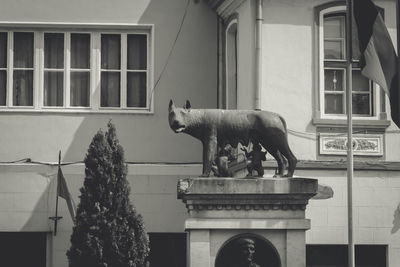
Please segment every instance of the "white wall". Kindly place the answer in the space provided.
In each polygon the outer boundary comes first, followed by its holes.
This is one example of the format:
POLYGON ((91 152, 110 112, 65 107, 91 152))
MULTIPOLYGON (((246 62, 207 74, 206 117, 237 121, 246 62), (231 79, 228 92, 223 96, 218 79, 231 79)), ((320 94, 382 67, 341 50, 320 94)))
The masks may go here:
POLYGON ((255 38, 255 33, 254 29, 255 21, 255 10, 254 1, 246 1, 236 10, 238 18, 238 50, 237 69, 238 81, 237 79, 238 87, 238 109, 254 109, 255 89, 255 38))
MULTIPOLYGON (((116 126, 120 140, 125 149, 127 161, 144 162, 189 162, 201 160, 201 147, 199 142, 187 136, 177 135, 170 130, 167 120, 168 99, 174 99, 177 105, 183 105, 186 99, 190 99, 194 108, 215 108, 217 104, 217 32, 216 15, 202 0, 197 3, 190 1, 187 15, 173 53, 155 92, 153 115, 126 114, 79 114, 14 112, 10 113, 0 112, 0 127, 2 131, 0 141, 0 161, 11 161, 28 157, 34 160, 56 162, 59 149, 63 152, 62 161, 82 161, 92 137, 100 128, 105 129, 110 118, 116 126)), ((53 0, 21 1, 3 0, 0 12, 0 21, 17 22, 55 22, 78 23, 113 23, 154 24, 154 80, 157 80, 166 61, 180 26, 187 2, 183 0, 146 0, 134 1, 118 0, 114 1, 102 0, 75 1, 53 0)))
MULTIPOLYGON (((400 250, 400 177, 398 173, 392 172, 363 172, 356 172, 353 184, 353 200, 354 244, 381 244, 388 245, 388 258, 389 266, 400 266, 400 260, 399 254, 400 250)), ((311 218, 311 228, 307 233, 307 244, 347 244, 347 180, 345 171, 331 172, 313 176, 318 178, 320 183, 331 186, 334 191, 334 198, 326 200, 311 200, 306 212, 306 216, 311 218)))
MULTIPOLYGON (((312 122, 315 101, 318 83, 315 69, 317 48, 314 42, 315 35, 314 22, 314 7, 332 1, 318 0, 304 0, 300 1, 280 0, 268 0, 263 3, 263 45, 262 68, 263 74, 261 98, 261 108, 279 113, 286 119, 289 131, 289 140, 291 147, 298 159, 309 160, 317 160, 318 147, 316 129, 312 122)), ((397 127, 392 124, 385 135, 385 159, 389 161, 400 161, 400 155, 394 147, 399 147, 399 132, 397 127)), ((396 39, 395 1, 386 0, 375 3, 385 9, 385 21, 395 45, 396 39)), ((390 107, 387 100, 386 110, 390 111, 390 107)))
MULTIPOLYGON (((399 265, 400 237, 400 176, 398 172, 384 171, 355 171, 353 200, 354 208, 355 244, 388 244, 389 266, 394 267, 399 265)), ((57 167, 53 167, 41 165, 10 165, 1 167, 0 184, 1 191, 0 220, 0 231, 52 231, 54 226, 48 216, 54 216, 55 210, 55 196, 57 167)), ((184 232, 184 221, 187 217, 186 207, 182 201, 177 199, 177 193, 176 188, 178 179, 196 176, 201 172, 201 165, 185 165, 142 164, 138 165, 129 165, 128 178, 131 188, 131 200, 137 211, 143 216, 146 232, 184 232)), ((321 184, 330 186, 334 191, 334 198, 326 200, 311 200, 306 211, 306 217, 311 219, 311 228, 306 235, 308 244, 347 244, 347 211, 346 170, 321 170, 299 169, 295 173, 301 177, 317 178, 321 184)), ((57 236, 49 235, 50 259, 54 266, 60 267, 67 266, 67 258, 65 254, 70 246, 70 237, 72 230, 72 223, 65 200, 59 198, 59 215, 64 216, 59 222, 57 236)), ((62 168, 70 191, 76 203, 79 203, 79 189, 83 186, 84 172, 84 165, 69 165, 62 168)), ((274 169, 266 169, 266 176, 272 176, 274 169)))

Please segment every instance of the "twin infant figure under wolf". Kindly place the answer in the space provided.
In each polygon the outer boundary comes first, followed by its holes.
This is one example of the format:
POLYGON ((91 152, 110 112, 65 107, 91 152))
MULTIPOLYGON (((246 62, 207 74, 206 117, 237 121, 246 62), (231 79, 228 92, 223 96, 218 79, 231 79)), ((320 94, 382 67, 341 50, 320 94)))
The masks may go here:
POLYGON ((281 116, 273 112, 257 110, 233 110, 211 109, 192 109, 189 100, 182 109, 175 106, 174 102, 170 99, 169 108, 169 124, 172 130, 176 133, 186 133, 200 140, 203 145, 203 167, 202 176, 207 178, 210 174, 217 155, 218 149, 224 149, 227 144, 237 149, 239 143, 244 146, 248 146, 250 141, 256 149, 259 144, 277 160, 278 168, 276 176, 281 177, 292 177, 296 167, 297 161, 288 144, 286 122, 281 116), (286 161, 288 164, 288 172, 284 176, 284 171, 286 167, 286 161))

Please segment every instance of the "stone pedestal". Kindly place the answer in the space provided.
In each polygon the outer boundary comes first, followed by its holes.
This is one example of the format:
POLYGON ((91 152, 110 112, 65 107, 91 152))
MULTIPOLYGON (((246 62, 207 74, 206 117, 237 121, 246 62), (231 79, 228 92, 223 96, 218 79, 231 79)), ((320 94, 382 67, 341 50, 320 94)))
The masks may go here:
POLYGON ((235 256, 235 240, 241 237, 251 238, 256 241, 255 262, 261 267, 305 267, 305 231, 310 228, 310 220, 305 218, 305 210, 309 199, 317 193, 318 183, 316 179, 298 178, 259 178, 255 179, 213 178, 190 178, 180 180, 178 184, 178 197, 185 203, 189 213, 189 217, 185 223, 185 229, 188 233, 188 267, 222 267, 231 265, 235 256))

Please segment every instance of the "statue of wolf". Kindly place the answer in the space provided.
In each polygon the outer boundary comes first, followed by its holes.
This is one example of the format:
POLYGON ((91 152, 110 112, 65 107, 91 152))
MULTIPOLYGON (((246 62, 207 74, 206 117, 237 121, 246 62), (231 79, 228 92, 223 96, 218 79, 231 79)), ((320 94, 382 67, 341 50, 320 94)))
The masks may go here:
POLYGON ((227 143, 233 147, 237 147, 239 142, 247 147, 250 141, 254 144, 259 143, 276 159, 278 166, 277 176, 281 176, 292 177, 297 163, 297 159, 290 149, 288 144, 286 122, 281 116, 275 113, 267 111, 251 110, 233 110, 211 109, 191 109, 191 105, 188 100, 183 108, 177 108, 172 100, 170 100, 169 107, 169 124, 172 130, 176 133, 184 132, 200 140, 203 145, 203 169, 202 176, 207 177, 210 175, 212 164, 216 157, 217 153, 218 147, 223 148, 227 143), (285 168, 285 160, 282 156, 286 157, 288 164, 288 174, 282 175, 285 168))

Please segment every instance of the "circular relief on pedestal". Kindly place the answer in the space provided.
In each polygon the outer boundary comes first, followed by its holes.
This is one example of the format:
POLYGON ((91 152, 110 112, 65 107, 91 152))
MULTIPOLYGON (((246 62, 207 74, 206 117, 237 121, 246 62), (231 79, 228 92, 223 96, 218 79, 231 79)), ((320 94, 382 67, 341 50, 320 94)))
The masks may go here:
POLYGON ((249 233, 237 235, 231 238, 223 244, 218 252, 215 263, 215 267, 281 267, 281 264, 279 254, 277 250, 270 241, 259 235, 249 233))

